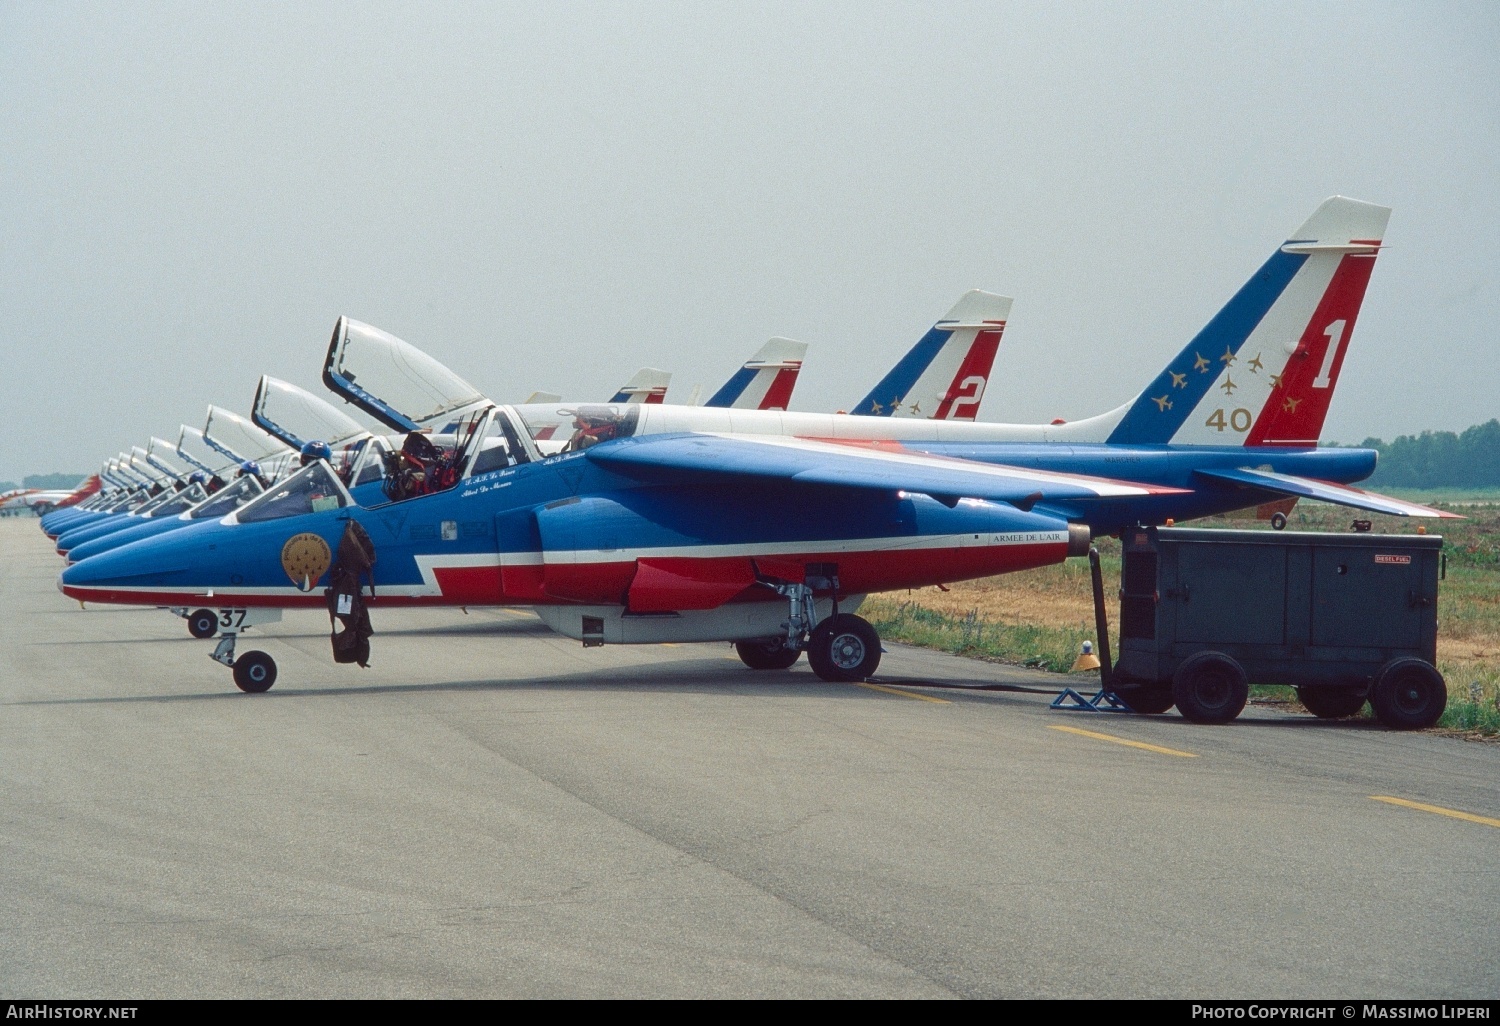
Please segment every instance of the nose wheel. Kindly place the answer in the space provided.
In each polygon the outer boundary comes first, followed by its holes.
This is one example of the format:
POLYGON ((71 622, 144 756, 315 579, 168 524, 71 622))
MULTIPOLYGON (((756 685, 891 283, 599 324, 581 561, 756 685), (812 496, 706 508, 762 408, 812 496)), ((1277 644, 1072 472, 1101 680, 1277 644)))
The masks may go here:
POLYGON ((232 673, 235 684, 241 691, 249 693, 261 693, 270 689, 275 682, 277 675, 277 668, 273 658, 263 651, 253 650, 245 653, 235 660, 232 667, 232 673))

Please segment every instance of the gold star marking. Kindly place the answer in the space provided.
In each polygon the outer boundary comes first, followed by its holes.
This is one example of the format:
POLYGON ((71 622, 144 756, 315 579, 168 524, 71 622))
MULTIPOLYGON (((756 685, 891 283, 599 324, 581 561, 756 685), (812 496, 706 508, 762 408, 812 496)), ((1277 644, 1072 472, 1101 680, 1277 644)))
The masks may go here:
POLYGON ((1152 401, 1156 403, 1159 408, 1159 412, 1164 412, 1172 408, 1172 403, 1166 394, 1160 397, 1152 397, 1152 401))
POLYGON ((1264 367, 1260 357, 1260 353, 1256 353, 1258 354, 1250 361, 1248 365, 1252 370, 1253 373, 1257 373, 1264 367))
POLYGON ((1283 403, 1282 409, 1287 412, 1295 412, 1296 407, 1302 400, 1299 398, 1288 397, 1283 403))
POLYGON ((1282 374, 1273 374, 1270 377, 1271 388, 1275 389, 1280 388, 1282 383, 1282 374))
POLYGON ((1169 371, 1172 381, 1172 387, 1177 388, 1186 388, 1186 373, 1181 374, 1169 371))
POLYGON ((1238 386, 1233 382, 1231 378, 1226 377, 1226 380, 1219 387, 1225 391, 1227 395, 1232 395, 1234 391, 1238 386))
POLYGON ((1236 358, 1230 348, 1226 344, 1226 349, 1224 354, 1218 358, 1220 362, 1223 362, 1226 366, 1230 366, 1235 362, 1236 358))
POLYGON ((1195 352, 1195 356, 1194 369, 1200 372, 1207 372, 1210 365, 1210 361, 1195 352))

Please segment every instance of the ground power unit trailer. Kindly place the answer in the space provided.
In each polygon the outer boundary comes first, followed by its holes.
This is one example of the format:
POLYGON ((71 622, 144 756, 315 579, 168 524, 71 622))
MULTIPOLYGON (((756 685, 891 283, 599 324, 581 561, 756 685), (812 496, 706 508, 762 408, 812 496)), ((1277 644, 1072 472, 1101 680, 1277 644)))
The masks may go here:
POLYGON ((1438 586, 1442 570, 1442 538, 1434 535, 1390 535, 1136 527, 1122 533, 1119 652, 1107 685, 1137 712, 1158 713, 1176 705, 1185 718, 1206 724, 1230 721, 1244 708, 1250 684, 1292 685, 1310 712, 1325 719, 1354 715, 1368 701, 1379 721, 1394 729, 1420 729, 1435 724, 1446 706, 1446 684, 1435 666, 1438 586))

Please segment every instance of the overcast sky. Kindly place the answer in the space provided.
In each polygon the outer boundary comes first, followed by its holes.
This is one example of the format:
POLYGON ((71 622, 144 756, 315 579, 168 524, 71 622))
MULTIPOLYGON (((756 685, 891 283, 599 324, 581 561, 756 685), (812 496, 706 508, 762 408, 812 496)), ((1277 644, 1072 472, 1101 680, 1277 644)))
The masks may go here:
POLYGON ((964 290, 982 287, 1017 299, 980 418, 1030 422, 1100 413, 1132 397, 1325 197, 1338 192, 1395 208, 1324 435, 1339 441, 1466 426, 1500 415, 1500 4, 713 3, 47 3, 6 0, 0 15, 0 475, 91 469, 122 448, 203 420, 209 401, 246 413, 262 371, 313 388, 336 316, 367 320, 429 351, 499 401, 518 401, 535 389, 603 399, 639 365, 673 370, 673 399, 713 389, 772 334, 811 343, 794 409, 847 409, 964 290))

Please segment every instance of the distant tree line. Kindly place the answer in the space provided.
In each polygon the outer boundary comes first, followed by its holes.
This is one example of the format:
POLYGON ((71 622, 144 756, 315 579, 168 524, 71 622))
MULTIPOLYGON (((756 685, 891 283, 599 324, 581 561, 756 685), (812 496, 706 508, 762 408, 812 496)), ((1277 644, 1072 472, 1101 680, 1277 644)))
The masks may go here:
POLYGON ((0 492, 20 488, 48 490, 73 489, 83 482, 87 475, 79 474, 55 473, 53 474, 35 474, 24 477, 22 484, 18 486, 13 482, 0 480, 0 492))
POLYGON ((1471 427, 1460 434, 1446 431, 1425 431, 1417 435, 1402 435, 1388 443, 1373 437, 1360 442, 1360 447, 1375 449, 1379 454, 1377 469, 1367 483, 1373 487, 1438 488, 1465 487, 1500 487, 1500 419, 1493 419, 1486 423, 1471 427))

